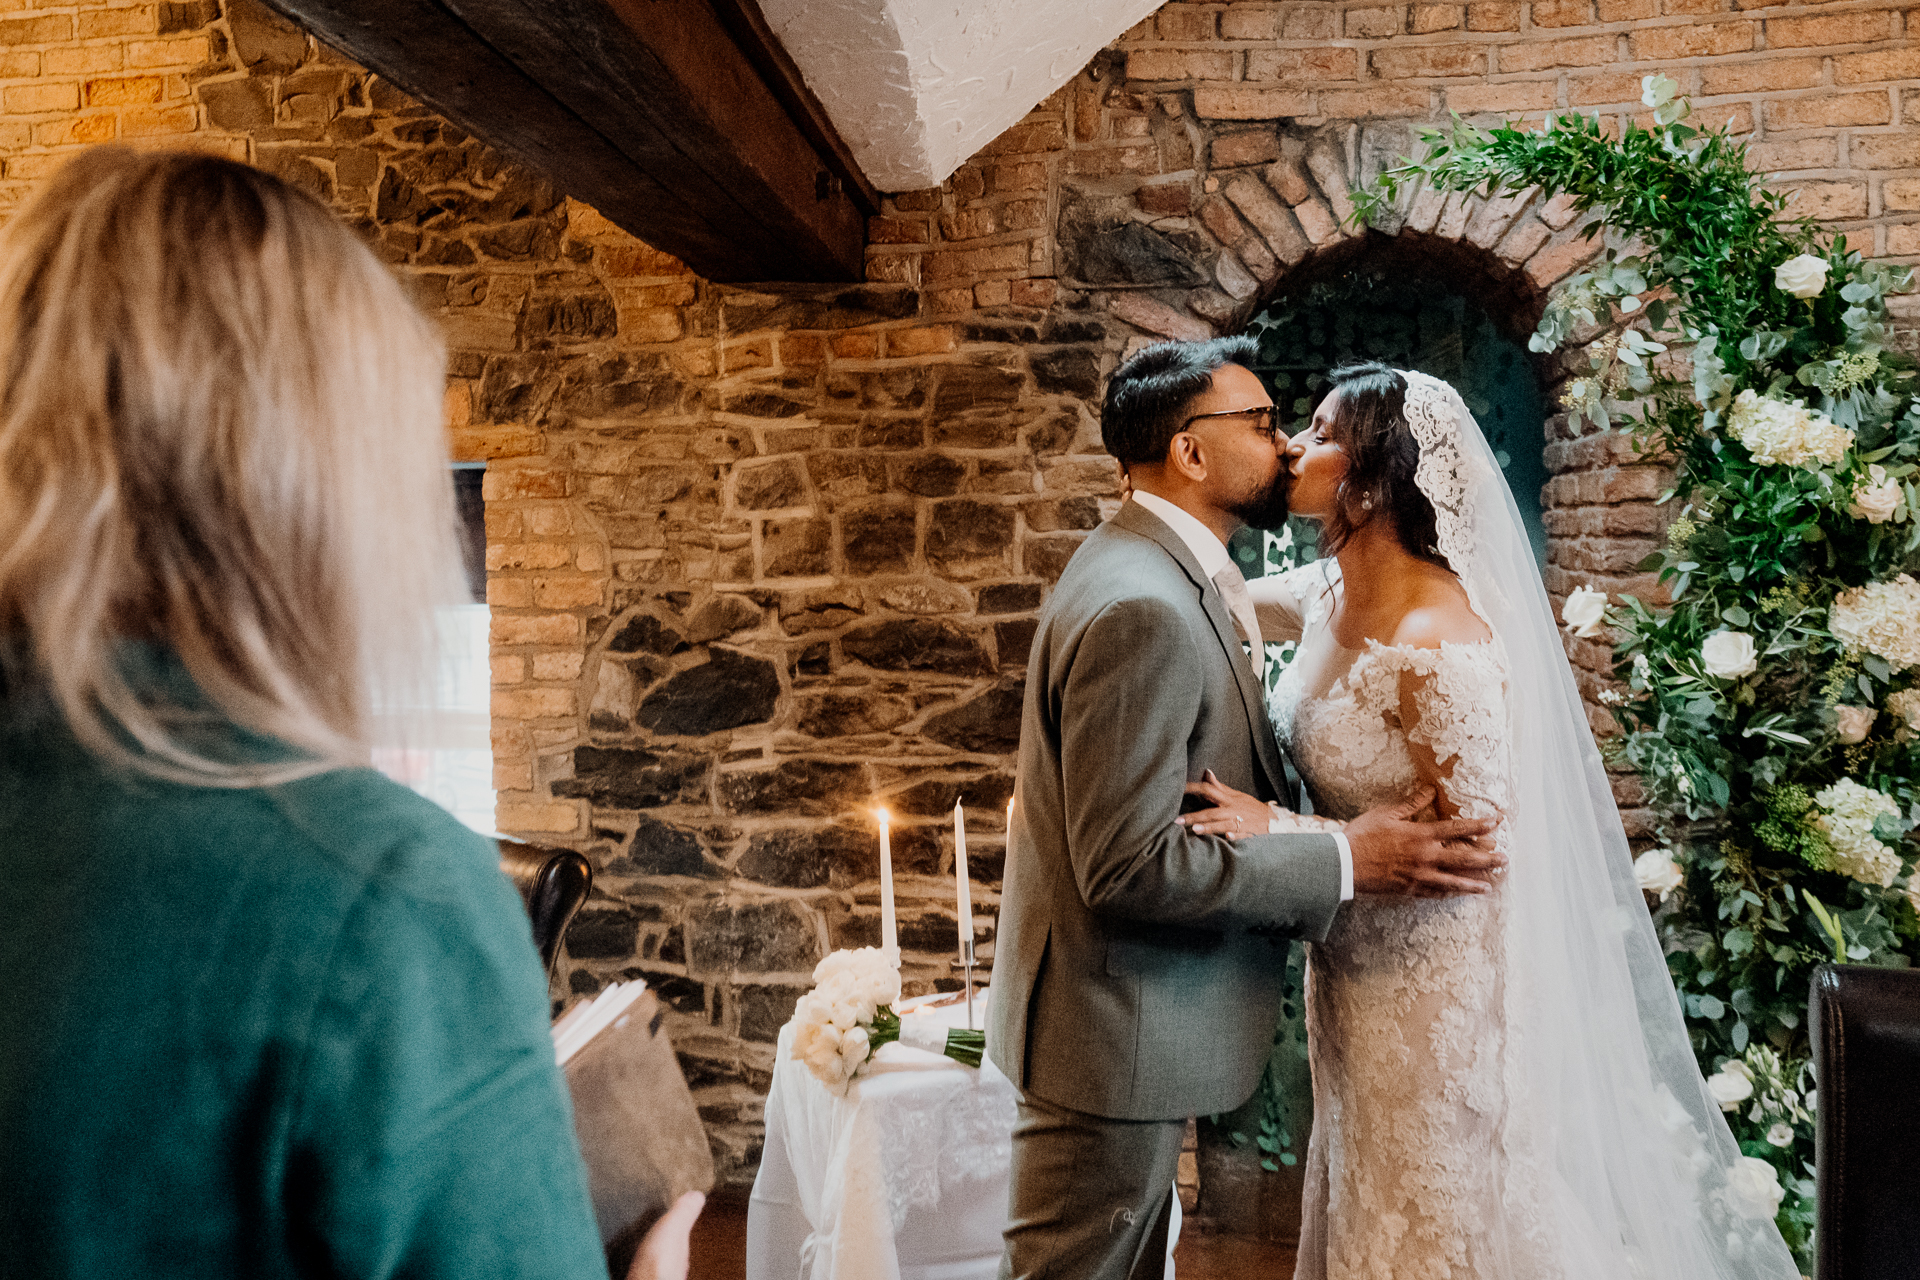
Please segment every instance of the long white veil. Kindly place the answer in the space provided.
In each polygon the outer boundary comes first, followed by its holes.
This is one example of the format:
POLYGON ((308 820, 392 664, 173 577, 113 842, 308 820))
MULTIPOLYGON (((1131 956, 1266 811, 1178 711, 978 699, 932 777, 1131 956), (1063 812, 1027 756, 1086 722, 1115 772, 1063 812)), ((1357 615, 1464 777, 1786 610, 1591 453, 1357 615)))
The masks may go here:
POLYGON ((1773 1221, 1762 1171, 1744 1160, 1699 1071, 1660 946, 1631 869, 1631 854, 1517 507, 1479 426, 1451 385, 1419 372, 1405 371, 1407 417, 1422 450, 1415 479, 1436 508, 1440 546, 1506 653, 1514 790, 1508 879, 1508 1115, 1503 1134, 1515 1202, 1544 1195, 1561 1240, 1538 1242, 1569 1263, 1569 1274, 1620 1280, 1795 1280, 1800 1275, 1773 1221))

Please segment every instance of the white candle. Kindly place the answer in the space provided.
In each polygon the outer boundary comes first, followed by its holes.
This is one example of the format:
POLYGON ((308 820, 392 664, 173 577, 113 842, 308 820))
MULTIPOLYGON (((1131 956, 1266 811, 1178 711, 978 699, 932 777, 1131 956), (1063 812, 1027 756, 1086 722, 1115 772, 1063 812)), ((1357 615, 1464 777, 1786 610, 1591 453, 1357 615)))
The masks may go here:
POLYGON ((882 930, 881 945, 884 952, 897 956, 898 951, 896 918, 891 861, 889 813, 883 808, 877 811, 879 821, 882 930))
POLYGON ((965 826, 961 804, 957 801, 954 812, 955 828, 955 866, 957 898, 958 931, 962 961, 971 960, 973 936, 970 884, 967 863, 965 826))

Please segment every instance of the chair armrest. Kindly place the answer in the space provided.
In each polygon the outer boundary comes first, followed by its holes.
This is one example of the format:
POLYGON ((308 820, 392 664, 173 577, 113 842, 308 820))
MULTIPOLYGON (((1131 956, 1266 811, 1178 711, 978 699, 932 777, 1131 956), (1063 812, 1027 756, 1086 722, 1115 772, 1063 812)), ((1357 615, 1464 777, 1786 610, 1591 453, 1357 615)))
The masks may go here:
POLYGON ((499 841, 501 870, 518 888, 531 921, 534 940, 549 975, 553 969, 566 929, 590 893, 593 877, 590 863, 577 851, 529 845, 503 839, 499 841))
POLYGON ((1823 1280, 1883 1280, 1920 1275, 1920 1229, 1914 1225, 1913 1204, 1920 1199, 1920 1165, 1912 1154, 1920 1148, 1920 1111, 1913 1103, 1914 1081, 1920 1080, 1920 971, 1827 965, 1816 968, 1811 986, 1810 1029, 1818 1094, 1816 1126, 1816 1274, 1823 1280))

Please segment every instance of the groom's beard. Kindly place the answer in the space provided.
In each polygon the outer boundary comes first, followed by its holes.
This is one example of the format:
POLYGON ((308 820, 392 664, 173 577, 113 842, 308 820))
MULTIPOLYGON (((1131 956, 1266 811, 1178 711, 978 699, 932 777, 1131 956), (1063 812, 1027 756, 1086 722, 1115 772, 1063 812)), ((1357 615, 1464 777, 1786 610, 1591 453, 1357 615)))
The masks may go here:
POLYGON ((1287 469, 1281 467, 1271 484, 1246 496, 1235 504, 1227 506, 1226 510, 1246 525, 1257 530, 1271 532, 1279 529, 1286 523, 1289 514, 1287 501, 1291 477, 1287 469))

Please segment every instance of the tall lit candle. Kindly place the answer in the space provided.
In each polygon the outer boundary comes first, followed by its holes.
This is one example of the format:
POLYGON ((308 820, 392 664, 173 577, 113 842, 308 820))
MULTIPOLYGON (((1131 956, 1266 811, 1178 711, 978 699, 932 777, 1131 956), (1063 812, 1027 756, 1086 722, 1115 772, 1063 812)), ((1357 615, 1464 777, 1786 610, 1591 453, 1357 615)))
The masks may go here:
POLYGON ((961 804, 957 801, 954 812, 955 830, 955 867, 957 899, 958 932, 962 962, 970 961, 973 933, 970 885, 967 862, 965 826, 961 804))
POLYGON ((898 956, 897 930, 891 860, 889 813, 883 808, 877 811, 879 821, 882 930, 881 945, 884 952, 898 956))

